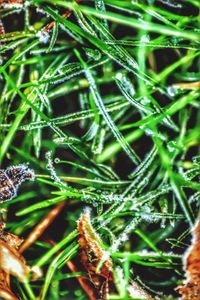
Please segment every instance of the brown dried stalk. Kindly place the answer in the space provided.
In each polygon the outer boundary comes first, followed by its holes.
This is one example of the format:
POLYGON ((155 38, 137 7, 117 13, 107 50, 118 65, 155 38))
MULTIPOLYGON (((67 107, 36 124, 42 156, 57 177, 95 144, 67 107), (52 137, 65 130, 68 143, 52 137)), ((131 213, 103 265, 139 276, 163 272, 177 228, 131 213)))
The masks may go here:
POLYGON ((43 233, 50 225, 55 219, 57 217, 64 207, 66 203, 64 200, 63 202, 61 202, 57 205, 41 220, 39 224, 37 224, 20 248, 19 252, 22 253, 34 243, 43 233))
MULTIPOLYGON (((79 276, 81 277, 77 277, 77 281, 78 281, 80 285, 88 296, 90 300, 96 300, 96 294, 93 288, 92 288, 88 278, 87 277, 79 276)), ((70 270, 70 271, 74 272, 78 272, 79 271, 77 267, 72 261, 69 261, 66 263, 68 267, 70 270)))

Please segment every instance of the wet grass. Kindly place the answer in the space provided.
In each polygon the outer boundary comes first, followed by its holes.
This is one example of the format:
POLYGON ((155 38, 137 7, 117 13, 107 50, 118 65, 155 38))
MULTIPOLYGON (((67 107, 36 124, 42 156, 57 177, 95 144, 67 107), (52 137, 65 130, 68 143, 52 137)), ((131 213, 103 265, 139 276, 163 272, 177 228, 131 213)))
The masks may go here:
POLYGON ((24 285, 13 280, 14 289, 21 299, 36 299, 40 293, 40 299, 88 299, 75 278, 80 272, 71 273, 64 264, 71 259, 79 260, 76 223, 85 207, 90 207, 94 226, 102 238, 103 246, 110 255, 114 263, 116 291, 109 295, 109 299, 131 299, 126 290, 131 280, 137 281, 154 295, 163 299, 168 296, 177 297, 175 289, 185 277, 182 267, 182 256, 190 241, 190 233, 199 211, 200 191, 199 177, 200 169, 199 144, 200 140, 199 95, 199 45, 200 41, 199 26, 199 2, 194 0, 180 1, 123 1, 113 0, 81 1, 33 0, 21 5, 1 6, 0 16, 6 30, 0 34, 0 53, 1 57, 0 76, 0 156, 1 168, 26 162, 36 173, 36 182, 24 184, 16 198, 1 204, 1 216, 7 220, 7 230, 26 238, 36 225, 58 204, 65 200, 66 204, 55 220, 36 241, 27 248, 25 253, 30 265, 36 265, 42 268, 46 276, 34 283, 28 282, 24 285), (45 239, 52 240, 57 244, 50 246, 45 239))

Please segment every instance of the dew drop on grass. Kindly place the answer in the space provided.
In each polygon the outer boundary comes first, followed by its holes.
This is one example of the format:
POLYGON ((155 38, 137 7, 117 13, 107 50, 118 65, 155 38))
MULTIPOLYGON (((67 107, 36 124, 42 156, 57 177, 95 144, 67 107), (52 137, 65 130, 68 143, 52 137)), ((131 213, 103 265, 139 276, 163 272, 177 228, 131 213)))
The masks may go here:
POLYGON ((139 222, 137 218, 134 218, 125 228, 121 235, 116 240, 112 245, 110 249, 111 253, 116 252, 121 244, 127 240, 129 236, 129 235, 136 227, 139 222))
POLYGON ((124 74, 120 72, 118 72, 116 76, 116 79, 118 79, 122 85, 122 86, 129 95, 130 93, 130 95, 132 98, 135 94, 135 90, 133 85, 128 77, 124 74))
POLYGON ((47 160, 47 164, 46 166, 47 170, 49 170, 51 175, 51 179, 56 183, 62 186, 66 186, 66 183, 62 182, 58 175, 57 174, 55 168, 54 168, 52 159, 51 155, 52 155, 51 151, 48 151, 45 156, 47 160))
POLYGON ((44 31, 38 31, 38 33, 36 35, 39 39, 40 42, 45 44, 46 43, 47 43, 50 37, 49 33, 44 31))
POLYGON ((116 79, 120 80, 121 81, 123 77, 123 74, 120 72, 119 71, 116 75, 116 79))
POLYGON ((87 203, 94 203, 93 200, 92 200, 90 195, 85 195, 82 197, 82 201, 86 202, 87 203))
POLYGON ((89 58, 93 59, 93 60, 97 61, 101 59, 101 52, 99 50, 95 49, 95 50, 88 48, 84 48, 84 50, 85 50, 88 57, 89 58))
POLYGON ((198 176, 200 172, 199 167, 199 166, 196 168, 194 168, 185 172, 184 174, 183 172, 183 177, 187 179, 187 180, 191 180, 197 176, 198 176))
MULTIPOLYGON (((100 11, 101 12, 105 12, 106 10, 106 9, 105 5, 104 0, 95 0, 95 5, 96 9, 100 11)), ((100 21, 102 22, 104 27, 108 30, 108 23, 106 19, 104 20, 104 19, 100 21)))
POLYGON ((193 163, 196 165, 200 166, 200 156, 196 156, 192 158, 193 163))
POLYGON ((140 103, 144 105, 149 105, 151 102, 149 98, 145 96, 141 99, 140 103))
POLYGON ((170 141, 167 145, 167 147, 169 151, 170 152, 174 152, 177 148, 177 142, 175 141, 170 141))
POLYGON ((177 89, 175 87, 171 86, 170 85, 167 89, 167 92, 169 96, 174 97, 176 95, 177 91, 177 89))
POLYGON ((36 9, 37 14, 38 13, 44 15, 46 15, 46 12, 42 9, 38 7, 36 9))
POLYGON ((199 191, 195 193, 191 196, 190 197, 188 201, 189 203, 193 203, 196 202, 199 207, 200 205, 200 191, 199 191))
POLYGON ((141 38, 141 42, 149 42, 150 40, 150 39, 149 35, 143 35, 141 38))
POLYGON ((179 2, 172 0, 159 0, 159 2, 160 2, 167 6, 174 8, 182 8, 182 4, 181 6, 180 1, 179 2))
POLYGON ((103 191, 102 194, 107 196, 108 195, 111 193, 108 191, 103 191))
POLYGON ((55 158, 54 161, 56 164, 60 163, 60 159, 59 158, 55 158))

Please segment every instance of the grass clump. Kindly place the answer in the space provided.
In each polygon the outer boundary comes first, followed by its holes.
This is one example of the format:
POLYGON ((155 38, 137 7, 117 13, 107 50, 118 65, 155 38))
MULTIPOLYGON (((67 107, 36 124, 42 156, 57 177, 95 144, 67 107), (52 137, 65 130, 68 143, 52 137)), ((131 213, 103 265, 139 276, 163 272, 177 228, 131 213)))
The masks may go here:
POLYGON ((13 291, 22 299, 88 299, 87 290, 81 280, 87 274, 80 262, 77 222, 86 207, 90 207, 91 226, 101 239, 101 246, 105 253, 99 262, 97 269, 110 257, 113 267, 113 286, 105 299, 131 299, 130 287, 133 281, 154 297, 179 299, 175 289, 183 280, 182 256, 190 242, 190 233, 198 216, 200 196, 200 168, 199 145, 200 140, 199 95, 200 82, 199 57, 199 2, 194 0, 180 1, 135 1, 101 0, 91 1, 31 0, 27 1, 0 1, 0 17, 2 24, 0 28, 0 53, 1 57, 0 76, 0 157, 1 169, 27 162, 36 174, 36 182, 23 184, 16 198, 1 204, 1 216, 7 223, 7 230, 26 239, 22 248, 29 264, 42 268, 45 275, 34 283, 28 280, 23 284, 12 278, 13 291))

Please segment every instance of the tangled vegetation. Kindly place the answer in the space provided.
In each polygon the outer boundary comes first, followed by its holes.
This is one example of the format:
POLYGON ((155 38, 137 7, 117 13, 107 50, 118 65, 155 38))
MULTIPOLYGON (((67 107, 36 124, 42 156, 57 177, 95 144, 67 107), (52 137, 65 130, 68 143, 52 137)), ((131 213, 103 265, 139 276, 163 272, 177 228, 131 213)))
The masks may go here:
POLYGON ((15 258, 13 262, 23 265, 25 274, 19 278, 16 271, 0 261, 0 298, 5 291, 15 299, 32 300, 88 299, 92 300, 109 299, 123 300, 134 299, 179 299, 177 287, 182 285, 185 278, 182 257, 191 242, 191 232, 198 217, 200 198, 200 158, 199 154, 200 128, 199 91, 200 87, 199 50, 200 37, 199 30, 199 14, 200 4, 198 0, 123 0, 82 0, 77 1, 51 0, 0 0, 0 162, 1 166, 0 181, 1 219, 6 225, 6 234, 1 224, 0 235, 0 252, 6 248, 10 254, 14 243, 15 258), (15 189, 24 179, 33 179, 33 172, 36 180, 23 183, 16 194, 15 189), (14 168, 21 168, 17 172, 25 171, 20 179, 14 168), (4 271, 11 276, 11 285, 5 276, 4 271), (16 236, 23 237, 25 242, 16 241, 16 236), (9 188, 9 193, 2 192, 5 185, 9 188), (29 276, 30 269, 38 274, 29 276))

